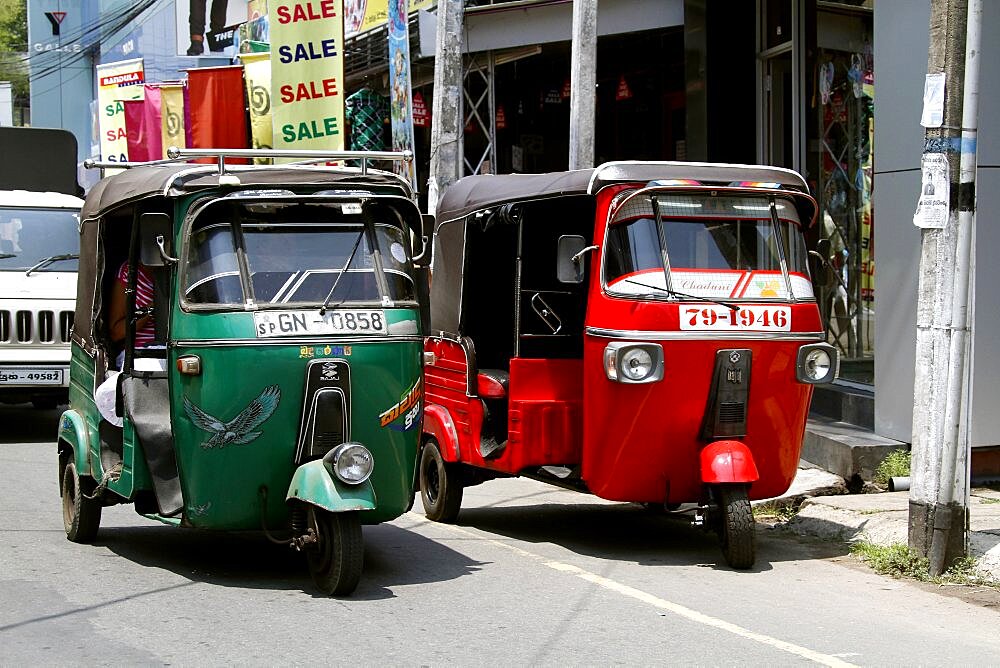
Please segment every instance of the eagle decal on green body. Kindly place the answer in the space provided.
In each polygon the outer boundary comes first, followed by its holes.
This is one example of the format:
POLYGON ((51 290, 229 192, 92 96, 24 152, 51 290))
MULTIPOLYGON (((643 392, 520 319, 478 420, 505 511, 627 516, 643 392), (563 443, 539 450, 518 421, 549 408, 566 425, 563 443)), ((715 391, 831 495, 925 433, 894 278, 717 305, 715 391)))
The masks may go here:
POLYGON ((196 406, 185 396, 183 400, 185 411, 193 423, 201 429, 211 434, 210 438, 201 444, 203 449, 220 448, 230 445, 242 445, 247 444, 258 438, 263 433, 255 430, 273 414, 280 400, 280 388, 276 384, 268 387, 234 418, 227 422, 208 414, 196 406))

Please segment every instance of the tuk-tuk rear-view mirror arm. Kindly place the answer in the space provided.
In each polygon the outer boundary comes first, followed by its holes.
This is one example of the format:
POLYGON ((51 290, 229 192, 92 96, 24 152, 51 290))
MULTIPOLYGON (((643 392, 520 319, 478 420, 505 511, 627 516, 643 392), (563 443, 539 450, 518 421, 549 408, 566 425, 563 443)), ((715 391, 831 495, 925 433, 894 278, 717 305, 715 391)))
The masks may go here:
POLYGON ((165 239, 163 235, 157 235, 155 238, 155 242, 161 257, 166 264, 175 264, 179 262, 179 258, 171 256, 167 253, 165 246, 165 239))
POLYGON ((579 264, 584 256, 588 253, 599 249, 599 245, 591 245, 582 249, 571 257, 571 261, 575 264, 579 264))

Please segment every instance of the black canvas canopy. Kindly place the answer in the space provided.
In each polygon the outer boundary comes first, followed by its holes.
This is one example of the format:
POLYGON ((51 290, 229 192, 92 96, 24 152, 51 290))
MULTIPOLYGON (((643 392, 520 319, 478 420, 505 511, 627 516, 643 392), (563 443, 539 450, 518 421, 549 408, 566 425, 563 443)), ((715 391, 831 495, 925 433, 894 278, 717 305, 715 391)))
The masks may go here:
MULTIPOLYGON (((460 179, 446 189, 440 200, 436 215, 431 306, 431 325, 434 330, 459 333, 468 225, 497 214, 504 205, 542 201, 558 198, 593 198, 602 189, 613 184, 632 183, 644 185, 653 181, 696 181, 702 186, 728 187, 737 183, 755 183, 776 184, 778 188, 799 194, 808 194, 808 187, 802 176, 791 170, 769 166, 703 163, 623 161, 607 163, 592 169, 536 174, 478 175, 460 179)), ((809 221, 815 214, 815 206, 810 204, 811 210, 804 220, 809 221)))
MULTIPOLYGON (((394 174, 371 169, 363 175, 360 170, 307 165, 250 166, 226 164, 226 177, 235 176, 240 183, 220 186, 220 176, 216 164, 166 163, 136 166, 103 179, 89 191, 82 209, 79 268, 74 336, 88 350, 93 349, 93 321, 101 309, 99 281, 103 275, 105 259, 101 235, 118 235, 117 244, 128 243, 120 236, 128 234, 132 222, 131 217, 107 216, 117 209, 142 201, 148 202, 151 210, 170 211, 165 201, 211 189, 221 194, 246 190, 285 189, 302 192, 313 192, 326 189, 398 196, 412 201, 412 192, 407 182, 394 174), (103 216, 105 220, 103 231, 97 223, 103 216), (121 232, 113 229, 120 224, 121 232)), ((414 205, 411 224, 419 230, 419 213, 414 205)))

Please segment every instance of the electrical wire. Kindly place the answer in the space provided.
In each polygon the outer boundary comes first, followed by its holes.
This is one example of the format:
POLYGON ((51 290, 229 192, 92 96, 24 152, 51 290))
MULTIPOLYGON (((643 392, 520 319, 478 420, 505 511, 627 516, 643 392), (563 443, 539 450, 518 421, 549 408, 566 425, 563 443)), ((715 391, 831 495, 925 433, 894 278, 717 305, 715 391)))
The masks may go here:
MULTIPOLYGON (((145 12, 164 0, 139 0, 137 3, 109 13, 79 30, 60 37, 60 43, 73 43, 97 32, 97 39, 89 40, 94 44, 99 43, 102 35, 113 35, 134 22, 145 12)), ((91 56, 92 46, 72 53, 49 51, 28 55, 28 59, 43 57, 55 58, 56 62, 36 67, 29 75, 32 80, 44 78, 61 70, 71 68, 77 63, 91 56)), ((147 19, 138 22, 139 26, 149 20, 153 13, 147 19)))

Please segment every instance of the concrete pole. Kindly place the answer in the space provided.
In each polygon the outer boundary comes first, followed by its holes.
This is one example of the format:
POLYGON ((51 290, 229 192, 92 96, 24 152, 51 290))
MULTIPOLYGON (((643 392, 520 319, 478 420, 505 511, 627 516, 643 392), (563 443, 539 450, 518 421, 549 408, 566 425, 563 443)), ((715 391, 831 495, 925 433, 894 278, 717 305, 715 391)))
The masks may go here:
POLYGON ((431 150, 428 189, 428 213, 435 214, 440 193, 462 175, 461 135, 462 127, 463 79, 462 57, 464 0, 439 0, 437 7, 437 27, 431 128, 431 150))
POLYGON ((917 313, 917 333, 908 542, 911 549, 929 559, 931 575, 939 575, 968 552, 969 458, 969 365, 972 321, 970 307, 972 241, 974 237, 976 116, 978 111, 979 27, 981 20, 980 0, 932 0, 928 74, 945 73, 943 123, 925 130, 924 155, 945 155, 948 164, 949 198, 946 223, 940 228, 922 228, 917 313))
POLYGON ((569 157, 569 169, 582 169, 594 167, 596 99, 597 0, 573 0, 573 22, 572 31, 569 157))

